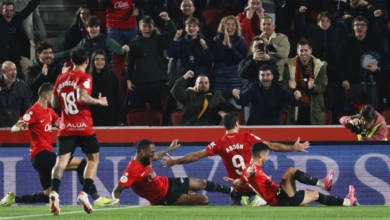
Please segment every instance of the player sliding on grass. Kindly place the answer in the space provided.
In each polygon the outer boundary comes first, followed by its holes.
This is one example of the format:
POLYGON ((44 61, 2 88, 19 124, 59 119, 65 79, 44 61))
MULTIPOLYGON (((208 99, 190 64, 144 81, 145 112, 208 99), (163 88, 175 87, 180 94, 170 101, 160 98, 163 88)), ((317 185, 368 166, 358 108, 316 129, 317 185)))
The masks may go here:
POLYGON ((269 149, 267 145, 262 143, 255 143, 252 147, 252 163, 244 171, 241 177, 235 180, 231 178, 224 177, 225 180, 231 183, 235 186, 242 186, 245 182, 249 184, 253 191, 262 196, 270 206, 296 206, 305 205, 311 202, 315 201, 325 205, 342 206, 351 206, 355 205, 355 189, 351 184, 349 187, 349 192, 344 199, 322 194, 314 190, 301 190, 297 191, 295 183, 296 180, 302 183, 320 187, 327 191, 331 190, 334 174, 334 170, 330 170, 329 175, 321 181, 316 178, 295 168, 291 167, 287 169, 282 178, 280 185, 271 180, 262 170, 263 167, 268 158, 269 153, 269 149))
MULTIPOLYGON (((239 178, 246 166, 244 165, 249 164, 251 157, 251 146, 256 142, 261 142, 267 145, 270 150, 278 152, 291 152, 289 151, 305 152, 309 146, 309 142, 300 143, 298 138, 294 145, 290 146, 278 143, 273 143, 265 141, 253 134, 249 133, 239 133, 239 119, 237 113, 226 113, 223 117, 223 121, 226 132, 224 136, 214 141, 203 150, 190 153, 183 157, 177 159, 173 159, 168 155, 168 159, 162 159, 162 162, 165 167, 172 166, 178 164, 186 164, 195 162, 208 156, 212 156, 217 154, 220 155, 230 178, 235 179, 239 178)), ((236 193, 231 194, 231 205, 241 205, 241 196, 244 195, 249 200, 247 196, 251 196, 255 194, 247 184, 242 185, 244 186, 234 186, 235 191, 236 193)), ((253 200, 255 203, 256 199, 253 200)))
MULTIPOLYGON (((44 191, 30 195, 16 196, 14 192, 9 192, 0 202, 0 206, 6 207, 11 205, 13 203, 49 203, 49 197, 51 190, 51 172, 56 162, 57 155, 53 152, 51 141, 52 138, 51 131, 52 126, 58 127, 59 121, 58 115, 48 106, 52 96, 53 85, 49 83, 43 83, 38 91, 39 99, 31 108, 27 110, 24 116, 12 127, 11 132, 16 133, 23 131, 28 127, 28 132, 31 140, 30 153, 30 159, 34 168, 38 173, 40 178, 40 181, 44 191)), ((82 184, 84 180, 83 174, 87 163, 85 159, 73 157, 71 157, 68 162, 66 170, 72 170, 77 171, 80 183, 82 184)), ((100 197, 96 190, 96 186, 93 183, 90 194, 94 200, 94 206, 108 206, 115 200, 100 197)))
POLYGON ((207 205, 209 201, 205 195, 201 194, 192 194, 192 192, 203 190, 211 192, 221 192, 227 194, 233 192, 233 188, 203 179, 190 178, 186 177, 176 178, 171 178, 163 176, 157 176, 152 166, 151 162, 159 159, 168 152, 173 150, 179 147, 178 140, 174 140, 169 148, 161 151, 155 152, 155 145, 150 140, 142 139, 137 144, 137 155, 131 160, 114 189, 112 193, 113 198, 117 200, 117 204, 118 206, 121 193, 125 188, 132 188, 137 195, 148 200, 153 205, 207 205))

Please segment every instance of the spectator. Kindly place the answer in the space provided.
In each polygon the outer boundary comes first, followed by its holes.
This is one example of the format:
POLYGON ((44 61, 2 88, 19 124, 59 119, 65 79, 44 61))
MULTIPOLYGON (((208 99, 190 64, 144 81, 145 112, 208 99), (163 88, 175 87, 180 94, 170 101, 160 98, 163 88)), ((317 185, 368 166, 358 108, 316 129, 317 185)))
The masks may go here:
POLYGON ((108 106, 91 105, 91 112, 94 123, 94 126, 116 126, 120 125, 123 126, 125 122, 124 113, 124 109, 122 93, 120 85, 119 80, 116 74, 110 71, 107 64, 108 60, 106 55, 104 51, 99 49, 92 54, 91 63, 89 70, 89 72, 92 76, 92 97, 97 97, 102 96, 107 98, 108 106))
POLYGON ((359 141, 387 141, 387 136, 388 132, 386 122, 383 116, 379 113, 370 105, 365 105, 362 109, 359 114, 351 116, 344 116, 340 118, 340 124, 349 129, 356 134, 359 141))
POLYGON ((22 26, 22 22, 32 13, 39 4, 40 0, 32 0, 19 12, 14 13, 14 3, 10 1, 6 1, 1 4, 2 10, 2 16, 0 16, 0 63, 7 61, 13 62, 16 66, 18 74, 17 77, 24 81, 25 76, 24 76, 20 62, 20 57, 22 56, 30 59, 30 44, 29 40, 24 31, 22 26))
POLYGON ((26 110, 29 109, 31 104, 28 90, 25 83, 19 79, 16 78, 17 74, 17 69, 15 64, 11 61, 7 61, 2 64, 2 74, 0 77, 0 127, 12 127, 26 110))
POLYGON ((207 76, 203 75, 198 76, 196 80, 194 88, 186 88, 188 83, 188 79, 194 77, 195 75, 193 71, 189 70, 183 77, 179 78, 174 85, 171 90, 172 95, 181 103, 183 104, 183 114, 182 118, 179 123, 184 126, 195 126, 218 125, 221 120, 220 116, 221 112, 228 112, 232 110, 230 106, 227 102, 223 97, 219 91, 211 91, 209 87, 209 80, 207 76))
MULTIPOLYGON (((176 20, 175 18, 176 25, 178 30, 183 29, 185 29, 186 25, 185 23, 189 17, 190 18, 194 17, 198 18, 198 20, 202 17, 197 14, 195 14, 195 8, 194 4, 192 0, 183 0, 181 3, 180 8, 182 12, 178 16, 176 20)), ((202 24, 200 20, 200 29, 202 26, 202 24)))
POLYGON ((188 70, 192 70, 197 76, 200 74, 208 74, 208 66, 212 64, 214 60, 212 52, 208 45, 207 40, 203 40, 203 35, 198 33, 199 29, 199 22, 197 18, 193 17, 186 20, 185 27, 186 32, 187 32, 186 36, 182 38, 178 38, 178 35, 175 36, 169 45, 167 49, 167 56, 178 59, 177 66, 177 74, 178 78, 183 76, 188 70))
POLYGON ((349 4, 345 7, 340 9, 334 14, 333 19, 335 21, 345 26, 348 30, 348 32, 354 30, 354 27, 350 24, 354 23, 352 21, 358 16, 362 16, 371 20, 372 16, 372 13, 368 10, 371 8, 373 9, 370 10, 374 10, 372 6, 366 1, 364 0, 350 0, 349 4))
POLYGON ((287 104, 297 106, 301 104, 300 100, 301 96, 300 91, 295 91, 294 94, 284 88, 281 84, 273 82, 274 75, 272 73, 272 67, 265 65, 259 69, 258 82, 253 82, 242 92, 236 89, 232 91, 234 97, 239 104, 246 105, 250 103, 252 106, 247 123, 247 125, 282 125, 282 107, 287 104))
POLYGON ((389 58, 382 46, 377 41, 371 33, 367 32, 369 24, 368 20, 362 16, 358 16, 353 20, 354 30, 354 34, 346 38, 342 43, 336 59, 337 73, 341 81, 346 94, 345 100, 346 104, 360 105, 367 104, 371 104, 375 108, 377 105, 377 101, 375 80, 372 74, 389 65, 389 58), (375 51, 375 53, 370 55, 380 55, 373 62, 365 63, 361 62, 363 54, 364 55, 369 52, 375 51))
POLYGON ((87 37, 88 33, 85 24, 90 17, 93 16, 93 10, 86 5, 82 5, 77 11, 71 27, 66 31, 65 38, 63 45, 62 50, 68 50, 73 48, 82 40, 87 37))
POLYGON ((176 27, 166 12, 161 12, 160 17, 166 21, 168 32, 158 36, 154 28, 154 22, 150 16, 144 16, 139 22, 140 31, 137 39, 131 43, 131 49, 128 55, 126 62, 125 77, 127 81, 128 89, 133 92, 130 96, 130 109, 144 108, 146 102, 149 102, 151 108, 162 111, 161 99, 163 84, 168 79, 167 74, 167 64, 163 52, 172 40, 176 33, 176 27))
POLYGON ((331 17, 330 13, 326 12, 322 12, 318 15, 317 22, 317 26, 313 26, 305 24, 305 11, 307 10, 305 6, 301 6, 299 11, 296 15, 296 29, 301 33, 304 38, 308 39, 313 48, 313 56, 323 61, 327 62, 327 71, 328 77, 330 81, 336 84, 340 84, 337 75, 335 74, 336 70, 335 61, 336 63, 336 57, 342 41, 346 36, 346 29, 338 27, 333 27, 331 23, 331 17))
MULTIPOLYGON (((226 100, 228 100, 231 104, 235 104, 231 91, 234 89, 242 89, 242 82, 241 78, 237 75, 238 70, 238 66, 241 60, 245 57, 246 51, 246 46, 245 39, 241 35, 241 27, 236 17, 232 16, 227 16, 222 19, 218 29, 218 34, 214 37, 213 44, 213 49, 212 49, 215 60, 214 66, 213 81, 213 89, 220 91, 226 100)), ((236 108, 240 108, 238 105, 236 108)))
POLYGON ((239 65, 238 71, 238 75, 244 80, 244 85, 243 83, 244 89, 250 82, 258 82, 258 73, 260 67, 266 64, 270 66, 274 81, 277 82, 279 78, 279 72, 275 61, 271 59, 270 55, 268 55, 266 49, 267 45, 264 39, 259 37, 255 37, 252 41, 250 49, 251 49, 251 54, 250 52, 247 58, 242 60, 239 65))
POLYGON ((261 35, 260 24, 261 19, 265 16, 268 16, 264 11, 262 7, 262 1, 260 0, 248 0, 248 8, 243 11, 243 12, 238 14, 237 17, 241 25, 242 31, 242 35, 245 39, 248 50, 251 46, 251 40, 256 36, 261 35))
MULTIPOLYGON (((104 50, 107 55, 108 61, 112 64, 112 52, 123 55, 130 50, 127 45, 122 46, 118 44, 115 40, 105 35, 100 33, 100 20, 95 16, 91 16, 85 24, 88 34, 86 38, 85 38, 76 45, 75 48, 81 46, 87 50, 91 60, 92 53, 96 50, 100 49, 104 50)), ((72 49, 65 51, 55 54, 55 60, 69 59, 72 49)), ((113 64, 110 69, 114 69, 113 64)))
MULTIPOLYGON (((288 39, 286 35, 279 33, 275 33, 276 26, 272 18, 272 17, 265 16, 261 21, 261 27, 262 33, 260 37, 266 41, 268 54, 269 54, 270 58, 276 62, 279 73, 283 73, 284 69, 284 65, 287 61, 288 56, 290 51, 290 44, 288 39)), ((278 80, 280 83, 283 79, 283 74, 280 74, 278 80)))
POLYGON ((326 88, 328 82, 326 74, 326 64, 312 55, 312 48, 310 44, 307 40, 301 39, 297 45, 297 56, 291 59, 285 64, 283 80, 284 86, 292 91, 299 90, 302 96, 300 100, 306 104, 298 108, 289 106, 287 117, 287 125, 324 125, 325 110, 323 94, 326 88))
POLYGON ((27 85, 30 90, 31 98, 32 103, 35 103, 39 98, 38 94, 38 90, 40 86, 44 83, 50 83, 55 84, 57 77, 61 74, 62 70, 62 65, 58 60, 54 60, 53 51, 52 52, 53 45, 47 42, 43 42, 38 45, 36 49, 38 57, 33 65, 29 67, 27 71, 26 78, 27 85))
MULTIPOLYGON (((28 66, 32 66, 36 56, 35 52, 34 31, 34 26, 35 26, 40 34, 41 38, 41 41, 46 41, 46 31, 41 17, 39 12, 39 8, 37 6, 36 8, 32 14, 31 14, 24 20, 22 25, 26 34, 30 41, 30 59, 28 59, 22 56, 21 59, 21 65, 23 69, 23 73, 26 74, 28 66)), ((28 4, 29 0, 17 0, 15 1, 14 10, 17 12, 21 11, 24 7, 28 4)))
MULTIPOLYGON (((139 13, 139 8, 135 5, 142 1, 124 0, 99 0, 100 9, 106 11, 106 23, 108 35, 110 37, 121 45, 128 45, 135 40, 138 32, 137 22, 136 17, 139 13)), ((114 54, 114 58, 113 63, 115 68, 115 72, 119 75, 123 72, 125 62, 125 58, 121 57, 117 54, 114 54)), ((109 59, 110 58, 107 52, 106 50, 109 59)))
POLYGON ((305 7, 308 11, 307 15, 306 13, 308 24, 311 25, 315 25, 318 23, 317 19, 320 13, 324 11, 331 12, 332 12, 333 2, 333 0, 319 0, 315 1, 305 0, 299 0, 300 4, 301 7, 305 7))

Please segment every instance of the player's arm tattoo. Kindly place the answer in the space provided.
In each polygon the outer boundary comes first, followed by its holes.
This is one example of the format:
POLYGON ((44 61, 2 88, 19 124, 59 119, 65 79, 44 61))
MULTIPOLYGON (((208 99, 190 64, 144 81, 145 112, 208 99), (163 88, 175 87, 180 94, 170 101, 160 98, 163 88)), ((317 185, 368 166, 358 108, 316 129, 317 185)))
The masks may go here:
POLYGON ((200 150, 202 151, 194 152, 190 153, 186 155, 185 156, 174 160, 174 164, 186 164, 195 162, 203 158, 208 156, 207 152, 204 150, 200 150))
POLYGON ((173 150, 175 150, 170 147, 169 147, 165 149, 160 151, 155 152, 153 157, 153 161, 157 160, 161 158, 169 152, 173 150))
POLYGON ((60 106, 60 102, 58 96, 57 96, 53 94, 51 101, 51 107, 54 108, 59 107, 60 106))
POLYGON ((77 89, 77 100, 85 104, 96 105, 98 105, 100 103, 98 99, 93 98, 88 94, 87 90, 83 89, 77 89))
POLYGON ((276 143, 268 142, 264 141, 264 142, 267 146, 268 144, 269 150, 276 152, 289 152, 294 151, 294 150, 293 146, 289 145, 282 144, 280 143, 276 143))

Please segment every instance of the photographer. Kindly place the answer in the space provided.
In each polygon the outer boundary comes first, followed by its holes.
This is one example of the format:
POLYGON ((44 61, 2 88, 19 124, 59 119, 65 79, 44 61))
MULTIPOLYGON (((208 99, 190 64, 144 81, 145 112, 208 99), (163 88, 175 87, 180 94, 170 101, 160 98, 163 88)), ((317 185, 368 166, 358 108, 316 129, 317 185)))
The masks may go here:
POLYGON ((340 123, 347 128, 357 135, 359 141, 387 141, 387 126, 384 117, 379 113, 370 105, 364 105, 360 113, 361 114, 350 116, 345 116, 340 118, 340 123))

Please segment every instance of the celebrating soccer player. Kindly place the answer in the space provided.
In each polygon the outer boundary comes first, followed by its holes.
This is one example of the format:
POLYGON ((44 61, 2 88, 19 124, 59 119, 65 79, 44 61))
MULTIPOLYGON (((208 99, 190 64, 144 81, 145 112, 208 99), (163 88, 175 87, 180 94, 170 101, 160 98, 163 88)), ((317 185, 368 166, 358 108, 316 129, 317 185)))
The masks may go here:
POLYGON ((88 160, 84 174, 84 181, 82 190, 78 196, 78 200, 82 205, 84 209, 87 213, 92 213, 93 210, 88 199, 88 195, 94 182, 93 181, 96 175, 99 159, 99 146, 95 132, 91 115, 89 105, 97 105, 108 106, 107 99, 99 94, 98 100, 89 96, 92 92, 92 76, 84 72, 89 62, 87 51, 81 47, 77 47, 71 53, 71 59, 74 66, 73 70, 67 71, 61 74, 57 79, 54 88, 51 103, 54 108, 60 105, 62 110, 62 114, 57 139, 57 160, 52 172, 52 191, 50 195, 50 205, 51 213, 55 215, 60 215, 59 198, 59 190, 62 176, 68 162, 77 145, 80 145, 83 153, 85 153, 88 160))
POLYGON ((170 178, 163 176, 157 176, 152 166, 151 162, 159 159, 167 153, 179 147, 178 140, 174 140, 169 148, 164 150, 155 152, 155 147, 154 143, 144 138, 137 143, 137 155, 131 160, 114 189, 112 193, 113 198, 118 200, 117 201, 118 206, 121 193, 125 188, 132 188, 135 193, 141 197, 146 199, 153 205, 207 205, 209 201, 205 195, 201 194, 192 194, 192 192, 203 190, 210 192, 221 192, 227 194, 233 193, 233 188, 203 179, 198 179, 185 177, 175 178, 170 178))
MULTIPOLYGON (((293 146, 289 146, 279 143, 273 143, 265 141, 253 134, 249 133, 238 133, 239 129, 239 124, 238 115, 235 113, 226 113, 223 117, 223 121, 226 133, 223 137, 214 141, 203 150, 196 152, 192 152, 181 158, 173 159, 168 155, 167 159, 163 158, 162 162, 166 167, 175 165, 176 164, 186 164, 198 161, 198 160, 208 156, 212 156, 216 154, 220 155, 230 178, 236 179, 240 177, 247 164, 251 161, 251 156, 250 149, 254 142, 261 142, 267 145, 272 151, 285 152, 293 151, 304 152, 309 146, 309 142, 300 143, 298 139, 293 146)), ((254 195, 250 187, 246 183, 242 187, 234 186, 236 193, 231 194, 231 205, 241 205, 241 195, 251 196, 254 195)))
MULTIPOLYGON (((49 83, 43 83, 40 87, 38 91, 39 100, 29 109, 28 109, 23 117, 12 127, 11 132, 16 133, 23 131, 28 127, 28 132, 31 140, 30 151, 30 159, 34 168, 39 173, 40 181, 44 191, 39 193, 35 193, 31 195, 15 196, 15 192, 8 192, 4 198, 0 202, 0 206, 5 207, 9 206, 13 203, 49 203, 49 195, 51 191, 51 173, 56 161, 56 155, 53 151, 51 141, 51 130, 52 126, 58 127, 59 119, 58 115, 48 106, 52 96, 53 85, 49 83)), ((71 157, 66 169, 67 170, 73 170, 77 171, 80 183, 83 184, 84 179, 83 174, 87 163, 85 159, 71 157)), ((102 197, 100 197, 98 193, 94 184, 90 190, 90 194, 94 200, 94 206, 109 206, 113 200, 102 197)))
POLYGON ((334 174, 334 170, 331 170, 326 178, 320 180, 310 175, 295 168, 290 167, 285 172, 279 185, 273 181, 266 175, 262 169, 268 158, 269 152, 269 147, 263 143, 256 143, 251 147, 252 161, 244 171, 241 177, 237 179, 227 178, 225 177, 224 179, 236 186, 240 186, 245 183, 249 184, 253 191, 262 196, 270 206, 296 206, 305 205, 311 202, 315 201, 325 205, 340 206, 351 206, 356 205, 355 190, 351 184, 349 187, 349 192, 346 197, 343 199, 328 195, 325 195, 314 190, 301 190, 297 191, 295 183, 296 180, 302 183, 314 186, 317 186, 325 190, 330 191, 332 186, 334 174))

